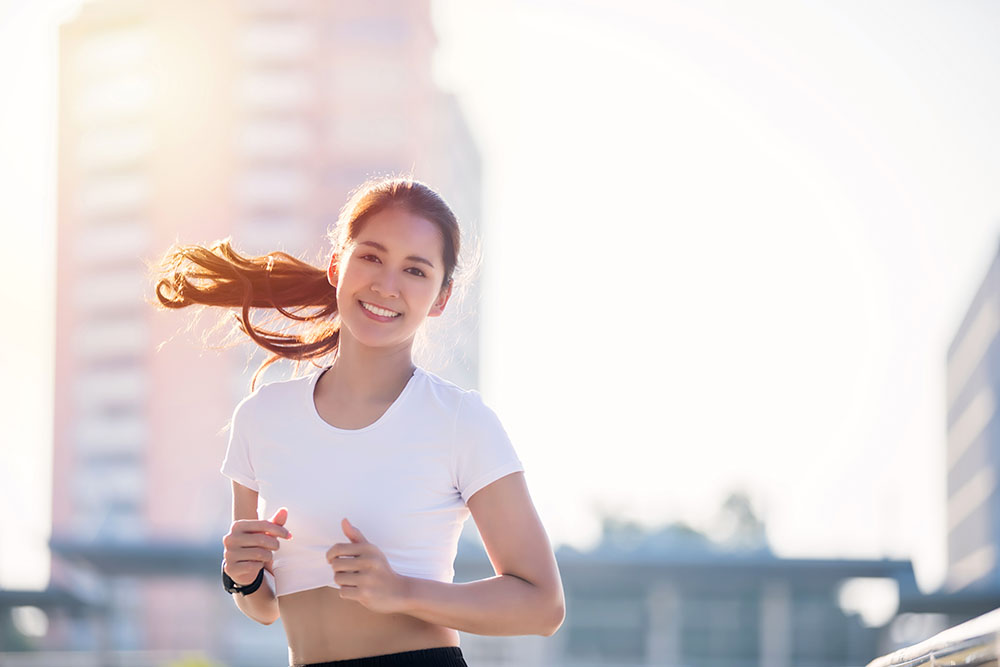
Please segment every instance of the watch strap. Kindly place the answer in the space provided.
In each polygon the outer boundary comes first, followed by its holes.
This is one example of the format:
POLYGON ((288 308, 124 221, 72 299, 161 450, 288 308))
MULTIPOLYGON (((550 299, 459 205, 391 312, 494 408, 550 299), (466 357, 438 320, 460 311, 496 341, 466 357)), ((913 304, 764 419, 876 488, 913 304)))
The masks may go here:
POLYGON ((225 572, 225 561, 223 561, 222 570, 223 587, 229 594, 239 593, 245 596, 255 592, 261 585, 263 581, 264 568, 262 566, 255 580, 251 583, 246 585, 242 585, 235 583, 233 579, 225 572))

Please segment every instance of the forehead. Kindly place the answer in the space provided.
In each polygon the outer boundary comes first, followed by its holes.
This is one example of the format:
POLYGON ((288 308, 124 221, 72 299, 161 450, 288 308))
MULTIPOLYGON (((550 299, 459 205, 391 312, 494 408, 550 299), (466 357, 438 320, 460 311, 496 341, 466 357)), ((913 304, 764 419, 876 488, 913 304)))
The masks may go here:
POLYGON ((441 259, 443 252, 443 237, 438 225, 405 209, 397 208, 388 208, 377 212, 366 219, 351 241, 355 243, 366 241, 374 241, 386 247, 388 251, 400 250, 408 253, 419 250, 425 255, 434 255, 430 259, 441 259))

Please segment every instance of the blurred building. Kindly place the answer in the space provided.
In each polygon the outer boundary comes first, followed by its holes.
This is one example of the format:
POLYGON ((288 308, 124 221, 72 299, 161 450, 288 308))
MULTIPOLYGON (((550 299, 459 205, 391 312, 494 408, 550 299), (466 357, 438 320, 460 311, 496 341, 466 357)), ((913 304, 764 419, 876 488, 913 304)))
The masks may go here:
MULTIPOLYGON (((327 234, 350 190, 370 176, 404 171, 436 188, 455 209, 469 240, 477 236, 480 211, 480 159, 455 98, 435 86, 430 67, 436 44, 428 0, 389 0, 328 3, 314 0, 171 0, 100 0, 89 2, 61 29, 59 75, 57 317, 53 491, 52 584, 80 592, 108 613, 108 636, 72 619, 53 623, 48 641, 54 647, 142 649, 203 649, 243 664, 283 661, 286 655, 257 655, 255 641, 271 646, 268 630, 243 617, 220 587, 221 540, 231 522, 230 484, 218 471, 226 447, 223 429, 263 355, 246 349, 203 350, 199 337, 221 314, 208 311, 189 333, 190 312, 159 312, 147 303, 154 298, 144 261, 154 261, 174 242, 206 245, 230 235, 237 250, 252 254, 281 249, 324 267, 328 259, 327 234)), ((422 364, 465 387, 477 386, 478 326, 475 289, 438 321, 422 364)), ((269 368, 263 382, 289 376, 291 364, 269 368)))
MULTIPOLYGON (((840 604, 841 586, 854 579, 880 579, 893 583, 901 599, 919 597, 911 562, 893 560, 789 559, 775 557, 768 549, 722 550, 695 534, 672 526, 651 534, 625 530, 607 521, 601 543, 585 553, 563 546, 556 553, 564 585, 568 613, 563 625, 553 637, 490 637, 462 634, 462 647, 470 665, 498 667, 502 665, 580 667, 602 665, 621 667, 655 666, 766 667, 827 667, 862 666, 883 652, 885 628, 867 626, 857 613, 845 611, 840 604)), ((487 561, 481 561, 472 547, 459 552, 455 580, 472 580, 493 574, 487 561)))
POLYGON ((945 588, 950 592, 994 593, 994 598, 1000 601, 1000 563, 997 558, 1000 547, 1000 495, 996 486, 1000 469, 1000 422, 997 418, 997 402, 1000 395, 1000 253, 994 258, 957 331, 947 353, 947 534, 948 568, 945 588))

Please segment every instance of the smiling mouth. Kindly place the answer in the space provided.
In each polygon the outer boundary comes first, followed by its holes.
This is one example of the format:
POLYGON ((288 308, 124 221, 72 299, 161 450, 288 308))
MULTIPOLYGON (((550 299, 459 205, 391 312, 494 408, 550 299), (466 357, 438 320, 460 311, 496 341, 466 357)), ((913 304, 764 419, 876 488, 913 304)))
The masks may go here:
POLYGON ((400 313, 359 300, 359 302, 364 309, 372 313, 381 317, 393 318, 398 317, 402 314, 400 313))

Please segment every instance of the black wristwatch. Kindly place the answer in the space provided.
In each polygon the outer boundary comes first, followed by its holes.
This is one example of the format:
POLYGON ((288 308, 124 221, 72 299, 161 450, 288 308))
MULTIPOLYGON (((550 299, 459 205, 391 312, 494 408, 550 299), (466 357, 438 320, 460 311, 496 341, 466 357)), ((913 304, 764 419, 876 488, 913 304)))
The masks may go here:
POLYGON ((222 577, 224 589, 230 594, 239 593, 245 596, 255 592, 261 585, 263 581, 263 576, 264 568, 262 567, 254 581, 247 585, 242 585, 236 584, 232 578, 224 571, 225 561, 223 561, 222 570, 222 577))

